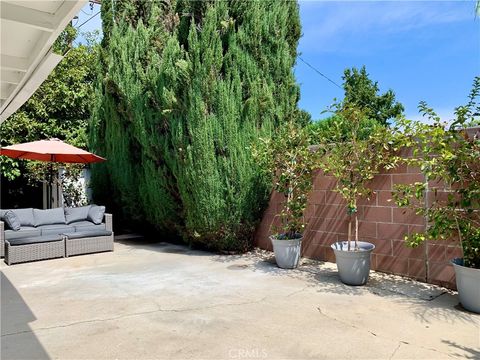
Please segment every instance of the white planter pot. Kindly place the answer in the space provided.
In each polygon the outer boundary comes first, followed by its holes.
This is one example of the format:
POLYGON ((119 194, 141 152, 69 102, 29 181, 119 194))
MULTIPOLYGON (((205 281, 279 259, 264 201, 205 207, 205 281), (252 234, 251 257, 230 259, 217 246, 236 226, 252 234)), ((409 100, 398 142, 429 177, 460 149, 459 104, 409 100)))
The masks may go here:
POLYGON ((280 268, 289 269, 293 269, 297 267, 300 259, 301 249, 301 242, 303 238, 291 239, 278 239, 273 236, 270 236, 274 251, 276 263, 280 268))
POLYGON ((367 281, 369 276, 371 253, 375 247, 373 244, 366 242, 358 241, 358 250, 353 250, 355 246, 353 240, 350 244, 352 249, 348 252, 348 241, 344 241, 342 242, 337 242, 331 245, 331 247, 334 251, 336 258, 337 267, 341 281, 348 285, 364 285, 367 281))
POLYGON ((461 304, 465 309, 476 313, 480 313, 480 269, 476 269, 463 266, 463 259, 457 258, 451 261, 454 267, 455 271, 458 294, 461 304))

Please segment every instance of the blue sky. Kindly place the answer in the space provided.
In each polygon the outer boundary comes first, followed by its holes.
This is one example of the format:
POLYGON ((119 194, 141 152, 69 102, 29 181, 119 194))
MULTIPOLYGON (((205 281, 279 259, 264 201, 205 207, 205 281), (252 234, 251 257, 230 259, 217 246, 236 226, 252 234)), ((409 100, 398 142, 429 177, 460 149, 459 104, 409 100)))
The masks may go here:
MULTIPOLYGON (((446 120, 451 118, 454 106, 464 104, 475 75, 480 75, 480 19, 475 19, 473 1, 309 1, 299 1, 303 35, 298 49, 303 59, 336 82, 341 84, 343 71, 346 67, 366 65, 372 79, 378 81, 382 91, 392 88, 405 107, 407 118, 420 119, 417 109, 419 100, 425 100, 446 120)), ((336 98, 342 99, 343 92, 299 60, 294 72, 301 87, 300 107, 310 112, 315 120, 328 115, 320 113, 336 98)), ((93 12, 87 4, 79 15, 78 26, 98 11, 100 6, 95 5, 93 12)), ((99 15, 81 27, 82 32, 102 28, 99 15)))
MULTIPOLYGON (((444 119, 451 117, 453 108, 464 103, 475 75, 480 75, 480 19, 475 20, 473 1, 457 2, 426 1, 370 2, 325 2, 301 1, 300 6, 303 36, 300 41, 299 50, 302 58, 341 85, 343 70, 347 67, 366 65, 372 79, 378 80, 381 90, 393 89, 405 107, 407 118, 418 118, 417 105, 420 100, 426 100, 444 119)), ((344 92, 315 73, 299 60, 295 70, 297 79, 301 85, 301 95, 300 106, 311 113, 315 120, 325 115, 319 115, 331 102, 334 97, 342 98, 344 92)))

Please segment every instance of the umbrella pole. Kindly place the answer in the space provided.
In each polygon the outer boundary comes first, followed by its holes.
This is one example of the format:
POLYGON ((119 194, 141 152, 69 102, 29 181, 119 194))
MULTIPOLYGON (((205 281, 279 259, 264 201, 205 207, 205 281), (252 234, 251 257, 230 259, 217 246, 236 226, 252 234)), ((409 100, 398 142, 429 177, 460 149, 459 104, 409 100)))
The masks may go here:
POLYGON ((47 193, 49 197, 48 196, 47 207, 49 209, 51 209, 53 204, 53 154, 51 157, 51 161, 49 165, 49 182, 48 191, 47 193))

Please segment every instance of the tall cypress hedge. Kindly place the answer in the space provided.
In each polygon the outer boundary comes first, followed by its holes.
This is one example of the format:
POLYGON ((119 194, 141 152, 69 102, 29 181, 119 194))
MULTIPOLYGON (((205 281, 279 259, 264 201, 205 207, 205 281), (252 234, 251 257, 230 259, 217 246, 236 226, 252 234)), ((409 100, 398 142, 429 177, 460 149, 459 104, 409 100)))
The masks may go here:
POLYGON ((181 235, 187 242, 222 251, 243 251, 251 246, 255 226, 268 199, 269 185, 260 175, 249 148, 260 137, 269 137, 278 126, 296 114, 299 92, 293 73, 300 28, 297 2, 290 1, 152 1, 125 0, 101 3, 104 35, 101 59, 98 66, 97 97, 90 128, 90 139, 93 150, 107 157, 108 161, 93 167, 92 183, 96 200, 107 203, 126 218, 139 223, 146 222, 162 232, 181 235))

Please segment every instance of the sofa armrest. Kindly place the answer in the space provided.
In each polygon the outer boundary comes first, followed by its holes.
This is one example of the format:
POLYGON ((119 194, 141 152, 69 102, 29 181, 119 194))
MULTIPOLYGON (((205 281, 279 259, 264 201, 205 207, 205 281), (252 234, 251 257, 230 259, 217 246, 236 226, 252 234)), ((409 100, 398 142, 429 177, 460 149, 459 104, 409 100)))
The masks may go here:
POLYGON ((105 220, 106 230, 111 231, 113 231, 113 218, 112 214, 105 213, 105 220))
POLYGON ((0 221, 0 257, 4 257, 5 239, 5 223, 2 221, 0 221))

